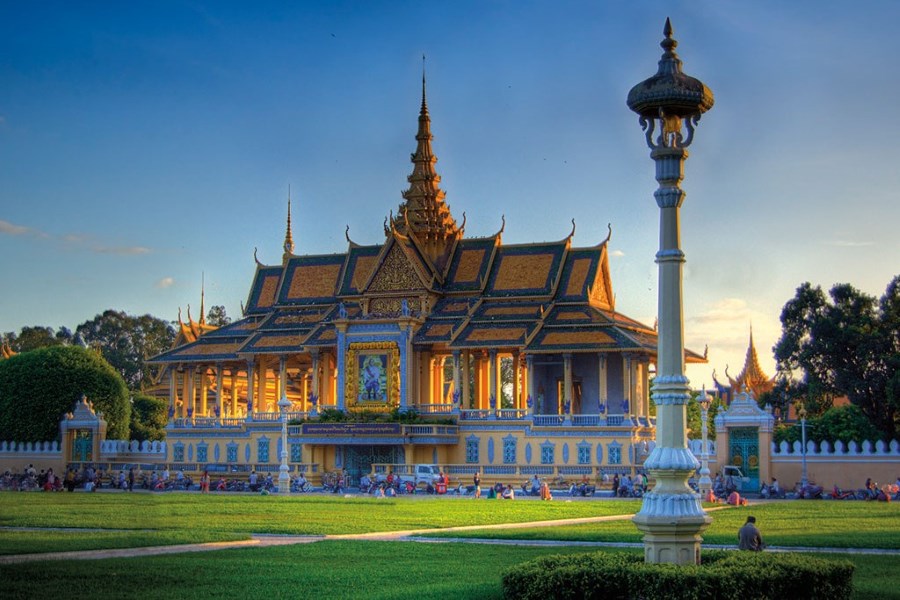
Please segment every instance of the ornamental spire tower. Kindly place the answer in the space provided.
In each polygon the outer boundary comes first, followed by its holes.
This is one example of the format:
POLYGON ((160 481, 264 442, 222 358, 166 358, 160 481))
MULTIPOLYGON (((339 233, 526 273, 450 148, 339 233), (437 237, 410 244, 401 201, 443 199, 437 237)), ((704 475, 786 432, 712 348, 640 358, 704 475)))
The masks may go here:
POLYGON ((459 234, 459 230, 445 201, 445 192, 438 187, 441 180, 435 169, 437 159, 432 150, 431 142, 433 138, 430 128, 430 120, 426 97, 426 84, 423 55, 422 100, 416 137, 417 143, 416 151, 411 156, 413 170, 407 179, 411 187, 401 193, 404 199, 399 208, 398 214, 393 223, 395 229, 402 234, 414 238, 423 252, 435 267, 442 268, 452 243, 459 234))
POLYGON ((760 366, 756 348, 754 343, 752 325, 750 325, 750 332, 749 343, 746 354, 743 369, 735 379, 729 378, 729 382, 736 394, 741 390, 753 393, 754 398, 759 399, 762 394, 772 390, 775 384, 774 378, 767 376, 760 366))
POLYGON ((657 484, 643 496, 642 508, 632 520, 644 535, 645 562, 653 563, 699 564, 701 534, 713 520, 702 509, 699 496, 688 485, 687 480, 700 465, 687 446, 686 407, 690 399, 689 381, 685 375, 684 333, 682 293, 684 254, 680 247, 680 209, 686 193, 679 187, 684 175, 684 165, 699 117, 713 106, 713 93, 701 81, 682 73, 682 63, 675 52, 677 44, 668 18, 663 29, 664 39, 659 45, 664 50, 655 75, 634 86, 628 94, 627 106, 637 114, 655 165, 658 188, 653 194, 660 210, 659 232, 659 250, 656 255, 659 273, 657 374, 652 387, 652 398, 657 407, 656 446, 643 464, 657 484))
POLYGON ((283 260, 287 261, 290 256, 294 253, 294 243, 292 235, 291 214, 291 205, 290 186, 289 188, 287 212, 286 231, 283 247, 284 251, 283 260))

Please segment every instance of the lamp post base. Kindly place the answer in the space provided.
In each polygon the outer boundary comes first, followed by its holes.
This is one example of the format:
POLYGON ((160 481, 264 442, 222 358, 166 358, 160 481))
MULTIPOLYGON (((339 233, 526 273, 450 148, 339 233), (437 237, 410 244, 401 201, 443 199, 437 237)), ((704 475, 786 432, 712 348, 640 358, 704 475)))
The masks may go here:
POLYGON ((683 565, 700 564, 700 554, 702 538, 700 534, 708 528, 712 521, 711 517, 685 518, 681 517, 677 521, 671 517, 642 517, 638 515, 633 520, 638 529, 645 534, 643 538, 645 555, 645 563, 659 564, 664 563, 683 565))

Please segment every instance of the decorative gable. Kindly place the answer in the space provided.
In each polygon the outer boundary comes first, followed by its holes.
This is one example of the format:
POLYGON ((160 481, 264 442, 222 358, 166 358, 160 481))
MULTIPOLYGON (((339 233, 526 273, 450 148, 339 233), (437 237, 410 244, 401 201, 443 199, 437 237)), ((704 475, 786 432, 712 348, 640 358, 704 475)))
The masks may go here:
POLYGON ((426 289, 414 266, 399 244, 393 244, 372 279, 367 289, 367 292, 419 291, 426 289))

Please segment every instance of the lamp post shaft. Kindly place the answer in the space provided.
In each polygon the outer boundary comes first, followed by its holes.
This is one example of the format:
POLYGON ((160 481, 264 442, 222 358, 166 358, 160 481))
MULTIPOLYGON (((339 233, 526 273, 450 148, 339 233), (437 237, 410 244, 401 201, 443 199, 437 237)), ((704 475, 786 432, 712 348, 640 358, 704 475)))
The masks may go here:
POLYGON ((657 407, 656 446, 643 465, 656 482, 654 488, 644 495, 641 509, 632 520, 644 534, 645 562, 653 563, 699 564, 701 534, 712 521, 702 509, 699 496, 688 486, 688 479, 700 465, 687 446, 687 430, 686 407, 690 399, 689 382, 685 374, 682 284, 682 271, 685 258, 680 246, 680 209, 686 193, 679 187, 684 175, 684 165, 699 117, 713 106, 713 94, 702 82, 683 73, 668 18, 663 31, 665 38, 660 44, 664 51, 655 75, 633 87, 627 101, 629 108, 638 114, 655 167, 658 189, 653 193, 660 211, 659 234, 659 250, 656 255, 659 272, 657 373, 652 390, 652 397, 657 407))

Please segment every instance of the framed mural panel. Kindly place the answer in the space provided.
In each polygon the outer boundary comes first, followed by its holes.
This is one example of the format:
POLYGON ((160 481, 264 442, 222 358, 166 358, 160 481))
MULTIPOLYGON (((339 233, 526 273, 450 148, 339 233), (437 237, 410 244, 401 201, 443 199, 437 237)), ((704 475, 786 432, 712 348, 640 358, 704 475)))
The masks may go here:
POLYGON ((350 343, 347 353, 345 380, 346 384, 345 398, 347 407, 351 409, 355 408, 368 410, 387 411, 399 406, 399 350, 395 342, 371 342, 367 343, 350 343))

